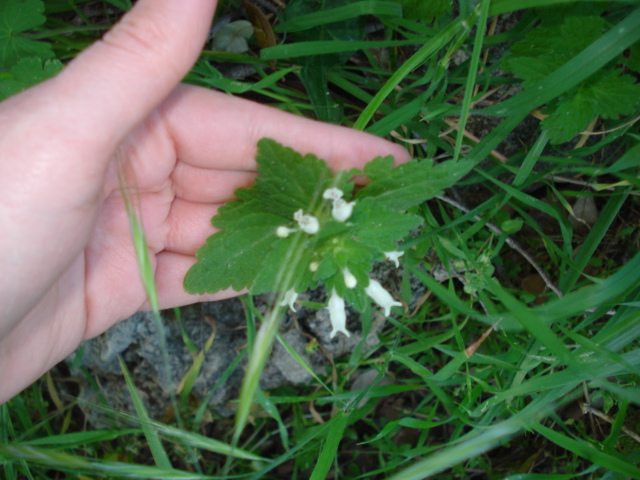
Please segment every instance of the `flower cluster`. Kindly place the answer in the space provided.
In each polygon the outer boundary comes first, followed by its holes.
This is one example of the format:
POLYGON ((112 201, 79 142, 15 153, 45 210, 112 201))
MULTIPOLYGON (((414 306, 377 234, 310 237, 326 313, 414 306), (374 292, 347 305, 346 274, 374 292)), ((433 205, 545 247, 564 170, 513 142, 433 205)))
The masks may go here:
MULTIPOLYGON (((349 338, 350 334, 346 328, 346 320, 345 299, 338 294, 335 287, 331 287, 327 308, 329 312, 332 329, 330 335, 332 339, 339 331, 349 338)), ((331 202, 331 216, 336 222, 344 223, 351 217, 356 201, 348 202, 344 199, 344 192, 335 186, 324 191, 323 198, 331 202)), ((301 208, 293 214, 293 219, 297 224, 299 228, 290 228, 286 226, 279 226, 276 230, 276 235, 281 238, 287 238, 291 232, 301 231, 310 235, 315 235, 320 231, 321 223, 317 217, 306 213, 301 208)), ((385 316, 389 316, 392 307, 403 305, 399 302, 394 300, 390 293, 377 281, 371 278, 365 278, 369 283, 362 285, 364 293, 383 309, 385 316)), ((358 279, 346 266, 341 269, 343 284, 348 289, 355 289, 358 285, 358 279)), ((284 294, 281 306, 288 306, 295 312, 295 303, 299 294, 293 288, 284 294)), ((399 258, 405 252, 399 251, 382 252, 387 260, 394 262, 395 266, 399 267, 399 258)), ((310 272, 316 272, 319 267, 319 261, 314 261, 309 264, 310 272)))

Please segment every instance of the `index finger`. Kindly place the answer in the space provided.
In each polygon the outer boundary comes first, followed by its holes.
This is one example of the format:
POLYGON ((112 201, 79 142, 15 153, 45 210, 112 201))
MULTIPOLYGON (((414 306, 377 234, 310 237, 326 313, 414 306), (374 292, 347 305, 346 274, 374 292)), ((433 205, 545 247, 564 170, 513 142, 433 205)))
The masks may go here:
POLYGON ((182 85, 161 105, 161 112, 174 142, 178 159, 194 167, 206 169, 256 171, 255 159, 258 141, 266 136, 303 154, 312 153, 328 162, 334 170, 347 170, 355 167, 360 168, 363 164, 377 156, 393 155, 398 163, 409 160, 409 155, 404 148, 378 137, 348 128, 307 119, 260 104, 202 88, 182 85))

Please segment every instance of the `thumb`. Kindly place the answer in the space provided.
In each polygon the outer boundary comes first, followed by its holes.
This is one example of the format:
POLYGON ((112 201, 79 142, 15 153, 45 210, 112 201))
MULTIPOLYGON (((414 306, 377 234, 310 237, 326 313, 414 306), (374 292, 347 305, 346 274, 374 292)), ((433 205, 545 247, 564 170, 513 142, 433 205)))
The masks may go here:
MULTIPOLYGON (((9 218, 12 229, 0 236, 0 250, 12 252, 7 259, 0 258, 0 294, 11 301, 0 309, 8 329, 31 309, 58 278, 78 257, 78 253, 85 245, 93 227, 91 220, 98 210, 103 187, 103 176, 115 148, 175 87, 195 61, 206 38, 217 0, 138 0, 135 7, 102 39, 84 51, 57 76, 8 99, 0 104, 0 151, 3 155, 0 165, 0 218, 9 218)), ((68 305, 62 297, 59 305, 68 305)))
POLYGON ((111 149, 136 125, 150 113, 179 83, 195 62, 206 39, 216 5, 218 0, 139 0, 133 9, 122 18, 103 38, 81 53, 56 77, 55 82, 68 100, 66 111, 81 117, 81 128, 95 139, 97 131, 108 144, 101 146, 111 149))

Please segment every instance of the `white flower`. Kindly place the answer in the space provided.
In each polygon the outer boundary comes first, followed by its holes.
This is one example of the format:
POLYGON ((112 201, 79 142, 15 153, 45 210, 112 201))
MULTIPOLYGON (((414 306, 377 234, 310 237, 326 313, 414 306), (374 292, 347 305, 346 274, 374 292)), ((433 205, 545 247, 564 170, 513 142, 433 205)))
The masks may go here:
POLYGON ((390 315, 391 307, 396 306, 402 306, 401 303, 394 300, 388 291, 383 288, 380 283, 373 279, 370 279, 369 284, 365 289, 366 294, 384 310, 385 317, 390 315))
POLYGON ((349 268, 344 268, 342 271, 345 285, 347 288, 352 289, 357 285, 357 280, 353 274, 347 269, 349 268))
POLYGON ((334 219, 340 222, 344 222, 351 216, 355 202, 346 202, 343 198, 344 192, 335 186, 324 191, 323 198, 328 199, 332 201, 332 215, 334 219))
POLYGON ((284 238, 288 237, 290 233, 297 231, 296 229, 291 229, 285 226, 278 226, 276 230, 276 235, 280 238, 284 238))
POLYGON ((319 222, 317 218, 313 216, 304 214, 303 209, 300 209, 294 213, 294 219, 298 224, 303 232, 310 234, 316 234, 319 230, 319 222))
POLYGON ((334 187, 327 189, 323 194, 323 198, 326 199, 330 199, 334 201, 338 199, 343 197, 344 194, 343 191, 336 187, 334 187))
POLYGON ((332 215, 334 219, 340 222, 346 221, 351 215, 353 211, 354 206, 356 202, 346 202, 343 198, 339 198, 333 201, 332 211, 332 215))
POLYGON ((399 266, 399 257, 403 256, 404 255, 404 251, 391 251, 389 252, 383 252, 386 257, 386 260, 395 262, 394 263, 396 268, 400 267, 399 266))
POLYGON ((346 315, 344 299, 338 296, 334 288, 332 290, 328 305, 330 319, 332 326, 332 330, 330 334, 330 338, 334 337, 336 333, 341 332, 349 338, 350 334, 346 329, 346 315))
POLYGON ((314 261, 309 264, 309 269, 311 272, 315 272, 318 270, 319 266, 319 262, 318 261, 314 261))
POLYGON ((280 304, 281 306, 285 306, 288 305, 290 309, 294 312, 296 312, 294 305, 297 299, 298 295, 298 293, 296 293, 294 289, 289 289, 284 295, 284 297, 280 304))

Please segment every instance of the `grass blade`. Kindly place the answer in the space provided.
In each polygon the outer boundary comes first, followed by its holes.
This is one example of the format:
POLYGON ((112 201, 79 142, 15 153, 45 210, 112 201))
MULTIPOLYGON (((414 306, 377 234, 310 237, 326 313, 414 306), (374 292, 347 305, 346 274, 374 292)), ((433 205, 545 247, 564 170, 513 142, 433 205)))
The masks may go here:
POLYGON ((468 459, 476 457, 494 448, 515 435, 523 429, 527 429, 537 424, 538 420, 549 413, 552 406, 560 397, 569 402, 569 398, 562 398, 567 394, 568 389, 557 389, 538 396, 526 407, 518 413, 503 422, 489 426, 478 426, 462 437, 458 443, 429 456, 391 477, 390 480, 420 480, 436 474, 454 466, 468 459))
POLYGON ((579 456, 595 463, 607 469, 625 476, 629 478, 640 478, 640 468, 627 462, 625 458, 615 453, 602 451, 600 446, 596 446, 590 443, 570 438, 543 425, 535 425, 533 429, 554 443, 574 453, 579 456))
POLYGON ((574 287, 581 274, 597 248, 608 231, 610 226, 627 199, 631 188, 623 190, 618 188, 609 198, 605 206, 600 213, 596 222, 591 229, 587 237, 582 243, 579 250, 574 259, 574 268, 568 272, 563 278, 559 286, 562 291, 569 291, 574 287))
POLYGON ((50 445, 57 449, 66 448, 76 448, 87 444, 112 440, 121 437, 140 433, 140 429, 112 429, 108 430, 101 430, 69 433, 58 435, 54 435, 41 438, 36 438, 28 441, 22 442, 23 445, 40 446, 50 445))
POLYGON ((477 9, 473 14, 466 18, 454 21, 437 34, 422 47, 414 55, 401 65, 375 96, 371 103, 365 108, 355 123, 353 128, 363 130, 388 96, 406 76, 433 55, 440 51, 445 46, 456 37, 468 34, 478 15, 477 9))
POLYGON ((277 60, 287 58, 293 58, 334 53, 351 52, 356 50, 394 47, 413 45, 417 44, 416 40, 376 41, 308 41, 291 44, 280 45, 273 47, 262 49, 259 56, 263 60, 277 60))
POLYGON ((164 480, 193 480, 216 479, 221 477, 212 477, 174 469, 146 466, 129 463, 100 460, 66 453, 55 450, 41 448, 28 445, 15 444, 13 445, 0 445, 0 459, 4 462, 26 461, 30 464, 39 465, 49 468, 67 472, 74 475, 81 473, 104 476, 111 478, 155 479, 164 480))
POLYGON ((279 301, 266 316, 258 332, 254 343, 253 344, 241 390, 236 417, 233 440, 236 446, 239 440, 250 413, 251 409, 258 386, 261 374, 268 356, 270 354, 272 345, 279 328, 282 316, 287 307, 279 305, 279 301))
POLYGON ((470 111, 471 103, 474 92, 476 80, 484 38, 488 17, 489 7, 491 2, 488 0, 483 0, 480 4, 480 15, 478 21, 477 32, 475 33, 474 46, 470 62, 469 73, 467 77, 459 122, 458 123, 456 141, 454 151, 454 160, 458 160, 465 133, 466 125, 470 111))
POLYGON ((518 169, 516 176, 511 184, 515 187, 522 186, 532 171, 541 154, 548 143, 548 135, 546 131, 542 131, 531 149, 527 154, 522 164, 518 169))
POLYGON ((339 411, 331 421, 331 427, 328 432, 321 452, 316 465, 309 480, 324 480, 329 472, 337 453, 340 442, 349 419, 348 415, 343 411, 339 411))
POLYGON ((141 422, 141 426, 155 462, 158 467, 162 469, 172 469, 171 463, 159 437, 155 429, 151 427, 151 421, 143 402, 138 393, 130 373, 122 357, 119 357, 120 365, 137 414, 141 422))
POLYGON ((203 435, 153 421, 149 421, 148 424, 152 429, 163 436, 171 439, 184 445, 189 445, 193 447, 231 457, 254 461, 267 462, 268 460, 260 456, 250 452, 203 435))
POLYGON ((275 28, 274 31, 279 32, 294 32, 308 29, 322 25, 351 19, 366 15, 398 17, 402 17, 402 5, 398 3, 389 1, 369 0, 364 1, 357 1, 341 7, 325 9, 311 14, 301 15, 288 19, 282 24, 275 28))
POLYGON ((278 334, 277 339, 280 343, 287 351, 305 370, 308 373, 321 385, 322 385, 329 394, 334 394, 331 388, 323 382, 313 369, 308 363, 302 355, 285 340, 282 336, 278 334))

